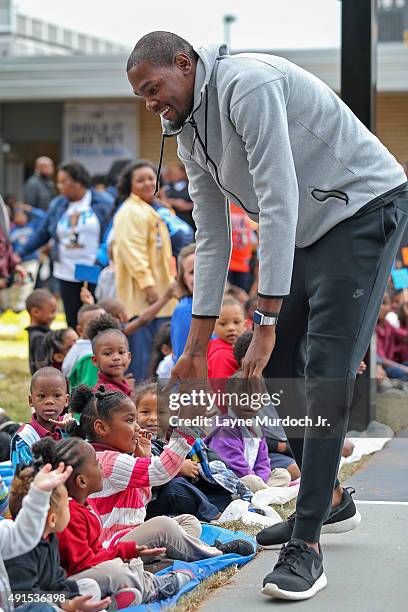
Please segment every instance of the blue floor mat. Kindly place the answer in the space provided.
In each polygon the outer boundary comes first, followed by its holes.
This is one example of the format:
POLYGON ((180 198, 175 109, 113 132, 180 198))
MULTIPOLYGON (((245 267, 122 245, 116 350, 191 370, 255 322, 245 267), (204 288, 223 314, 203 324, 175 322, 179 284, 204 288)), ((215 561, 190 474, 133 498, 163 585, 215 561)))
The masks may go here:
MULTIPOLYGON (((176 569, 188 569, 193 572, 195 578, 183 587, 176 595, 171 598, 153 603, 130 607, 121 610, 124 612, 155 612, 173 607, 182 596, 196 587, 201 581, 215 573, 232 565, 244 565, 254 558, 254 554, 244 557, 234 554, 228 554, 212 558, 189 563, 180 561, 175 561, 172 566, 158 572, 157 575, 161 575, 176 569)), ((200 539, 211 546, 217 539, 224 543, 236 539, 244 539, 248 541, 256 548, 256 543, 254 538, 240 531, 235 532, 215 526, 204 524, 202 534, 200 539)))
POLYGON ((7 487, 9 488, 12 480, 14 476, 14 469, 12 466, 11 461, 6 461, 4 462, 0 462, 0 475, 2 478, 7 487))

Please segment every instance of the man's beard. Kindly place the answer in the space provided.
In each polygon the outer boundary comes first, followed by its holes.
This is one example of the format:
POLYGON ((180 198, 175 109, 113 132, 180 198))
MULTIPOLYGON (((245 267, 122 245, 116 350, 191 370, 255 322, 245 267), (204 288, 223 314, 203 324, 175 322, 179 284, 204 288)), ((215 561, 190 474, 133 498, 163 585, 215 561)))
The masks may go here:
POLYGON ((192 108, 192 103, 191 101, 191 105, 188 106, 188 110, 184 110, 179 112, 177 112, 177 117, 175 121, 169 121, 169 123, 173 131, 179 130, 183 127, 189 116, 191 112, 192 108))
POLYGON ((180 130, 183 126, 186 120, 188 115, 184 115, 178 114, 177 118, 174 122, 170 121, 169 122, 171 129, 175 131, 180 130))

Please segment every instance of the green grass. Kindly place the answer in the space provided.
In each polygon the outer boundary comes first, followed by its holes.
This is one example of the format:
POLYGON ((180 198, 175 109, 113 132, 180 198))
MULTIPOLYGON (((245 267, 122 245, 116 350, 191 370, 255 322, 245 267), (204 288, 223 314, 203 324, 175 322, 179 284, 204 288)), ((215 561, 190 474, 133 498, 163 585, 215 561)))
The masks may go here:
POLYGON ((28 403, 30 376, 28 365, 28 360, 19 358, 12 356, 0 358, 0 405, 10 417, 18 421, 25 422, 31 418, 31 412, 28 403))

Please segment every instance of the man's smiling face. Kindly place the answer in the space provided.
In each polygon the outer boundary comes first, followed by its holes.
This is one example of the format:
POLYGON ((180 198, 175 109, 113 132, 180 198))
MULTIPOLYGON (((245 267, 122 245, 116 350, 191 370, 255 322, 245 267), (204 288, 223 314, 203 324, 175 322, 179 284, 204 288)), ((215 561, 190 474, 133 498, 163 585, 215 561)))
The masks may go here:
POLYGON ((192 110, 194 97, 195 65, 187 55, 180 53, 176 57, 174 63, 169 66, 155 66, 147 61, 142 61, 131 69, 128 73, 128 79, 135 94, 144 98, 147 110, 166 119, 174 130, 181 128, 192 110))

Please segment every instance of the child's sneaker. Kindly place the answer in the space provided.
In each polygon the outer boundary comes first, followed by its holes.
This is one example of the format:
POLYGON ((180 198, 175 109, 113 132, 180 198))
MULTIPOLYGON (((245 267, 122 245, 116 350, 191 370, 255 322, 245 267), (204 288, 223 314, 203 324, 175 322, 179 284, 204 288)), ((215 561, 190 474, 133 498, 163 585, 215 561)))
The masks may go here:
POLYGON ((242 539, 237 539, 224 543, 220 542, 218 540, 214 542, 213 546, 219 550, 224 554, 236 554, 242 556, 248 556, 255 553, 254 547, 251 543, 246 540, 242 539))
POLYGON ((189 582, 194 579, 194 575, 192 571, 182 569, 169 572, 163 575, 156 575, 155 577, 156 591, 154 600, 161 600, 169 598, 173 596, 177 593, 189 582))

